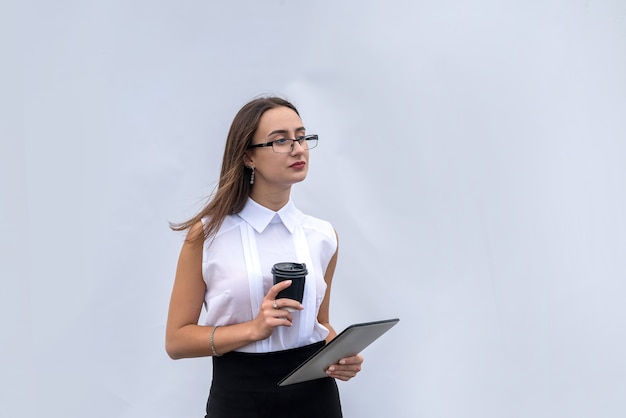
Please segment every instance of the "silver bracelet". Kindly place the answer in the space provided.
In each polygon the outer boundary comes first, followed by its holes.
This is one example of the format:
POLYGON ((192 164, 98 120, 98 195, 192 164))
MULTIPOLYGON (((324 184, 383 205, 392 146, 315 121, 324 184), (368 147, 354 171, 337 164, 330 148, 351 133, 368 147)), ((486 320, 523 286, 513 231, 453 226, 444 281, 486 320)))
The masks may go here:
POLYGON ((218 354, 215 349, 214 342, 214 336, 216 329, 220 326, 214 326, 210 335, 210 344, 213 356, 218 357, 222 355, 223 354, 218 354))

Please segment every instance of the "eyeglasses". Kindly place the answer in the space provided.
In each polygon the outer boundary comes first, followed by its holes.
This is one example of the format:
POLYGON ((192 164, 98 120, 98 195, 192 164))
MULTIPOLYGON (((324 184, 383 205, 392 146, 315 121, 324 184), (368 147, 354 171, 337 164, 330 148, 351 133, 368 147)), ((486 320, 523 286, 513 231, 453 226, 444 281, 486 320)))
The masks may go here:
POLYGON ((294 139, 283 138, 272 141, 265 143, 256 144, 248 146, 248 149, 252 148, 261 147, 267 147, 271 146, 275 153, 288 153, 292 152, 294 147, 294 143, 297 142, 304 150, 308 150, 316 147, 318 143, 318 135, 308 135, 304 136, 301 136, 294 139))

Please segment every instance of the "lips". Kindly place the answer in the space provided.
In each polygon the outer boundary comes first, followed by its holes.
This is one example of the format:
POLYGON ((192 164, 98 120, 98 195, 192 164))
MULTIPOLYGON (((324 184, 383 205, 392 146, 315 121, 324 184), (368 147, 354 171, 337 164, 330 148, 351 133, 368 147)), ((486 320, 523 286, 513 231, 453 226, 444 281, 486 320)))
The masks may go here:
POLYGON ((297 162, 289 166, 292 168, 303 168, 305 166, 305 162, 303 161, 299 161, 301 162, 297 162))

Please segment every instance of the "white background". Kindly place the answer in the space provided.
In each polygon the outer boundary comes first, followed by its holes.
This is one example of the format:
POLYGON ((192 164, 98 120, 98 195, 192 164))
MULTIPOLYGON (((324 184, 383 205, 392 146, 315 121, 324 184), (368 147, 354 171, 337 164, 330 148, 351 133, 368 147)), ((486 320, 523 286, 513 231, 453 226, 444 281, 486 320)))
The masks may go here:
POLYGON ((626 415, 626 256, 626 3, 621 0, 560 0, 268 1, 4 1, 0 7, 0 137, 0 279, 0 417, 201 417, 212 373, 209 359, 170 361, 164 350, 164 321, 182 235, 168 230, 168 221, 182 221, 194 214, 216 183, 227 129, 238 108, 257 94, 278 94, 296 103, 310 132, 320 134, 320 146, 311 153, 310 178, 294 188, 294 199, 303 211, 332 221, 340 236, 340 260, 333 289, 331 320, 338 330, 354 322, 399 317, 402 322, 364 352, 364 370, 355 381, 339 384, 346 417, 520 418, 563 417, 622 417, 626 415))

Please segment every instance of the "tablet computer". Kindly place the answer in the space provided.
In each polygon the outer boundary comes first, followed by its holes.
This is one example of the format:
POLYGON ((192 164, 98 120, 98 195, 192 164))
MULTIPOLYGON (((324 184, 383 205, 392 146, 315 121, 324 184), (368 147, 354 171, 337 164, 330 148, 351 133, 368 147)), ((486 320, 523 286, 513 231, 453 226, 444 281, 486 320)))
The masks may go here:
POLYGON ((349 326, 340 333, 332 340, 286 376, 277 385, 283 386, 315 379, 326 377, 325 369, 329 366, 337 363, 340 359, 358 354, 365 348, 399 322, 399 318, 371 322, 354 324, 349 326))

